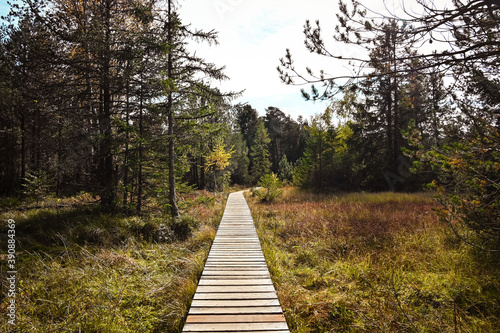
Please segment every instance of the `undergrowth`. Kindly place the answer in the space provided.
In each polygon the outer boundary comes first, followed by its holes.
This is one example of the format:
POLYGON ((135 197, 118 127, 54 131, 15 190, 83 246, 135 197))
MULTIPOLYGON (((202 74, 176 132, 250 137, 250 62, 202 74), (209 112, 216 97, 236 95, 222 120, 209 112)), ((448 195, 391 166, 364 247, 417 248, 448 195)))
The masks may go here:
MULTIPOLYGON (((75 204, 54 208, 51 200, 48 208, 25 210, 8 210, 1 214, 2 227, 0 233, 6 233, 5 225, 8 219, 15 219, 16 225, 18 288, 16 297, 17 307, 17 332, 135 332, 180 332, 218 224, 224 209, 225 195, 220 194, 215 198, 209 194, 197 192, 183 198, 183 217, 175 225, 154 207, 138 215, 105 212, 93 206, 75 204)), ((3 259, 0 273, 1 287, 0 313, 6 313, 6 263, 3 259)), ((0 332, 9 332, 6 318, 1 318, 0 332)), ((7 249, 6 239, 0 240, 1 254, 7 249)))
POLYGON ((436 205, 428 194, 402 194, 396 193, 319 195, 288 187, 275 203, 265 205, 247 195, 262 245, 288 324, 293 332, 498 332, 500 325, 500 260, 497 254, 480 253, 459 242, 447 227, 439 223, 432 208, 436 205))

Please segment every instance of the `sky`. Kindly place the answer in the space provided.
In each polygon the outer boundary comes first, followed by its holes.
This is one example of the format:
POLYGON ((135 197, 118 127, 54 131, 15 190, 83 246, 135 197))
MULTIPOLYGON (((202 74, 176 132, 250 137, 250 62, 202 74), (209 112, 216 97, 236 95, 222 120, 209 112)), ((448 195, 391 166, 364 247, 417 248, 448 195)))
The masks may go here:
MULTIPOLYGON (((334 0, 310 0, 306 1, 292 0, 178 0, 181 20, 195 28, 208 31, 213 30, 218 32, 219 45, 211 46, 202 44, 192 45, 197 54, 219 66, 225 66, 225 74, 231 79, 219 85, 223 91, 244 91, 242 96, 233 103, 247 103, 257 110, 260 115, 264 115, 266 108, 272 106, 278 108, 295 119, 300 115, 306 118, 323 112, 328 107, 328 102, 319 102, 305 101, 300 92, 301 87, 309 91, 309 85, 289 86, 281 82, 276 68, 279 64, 279 59, 285 56, 287 47, 291 51, 296 68, 304 72, 306 66, 316 69, 325 69, 327 73, 337 74, 341 72, 350 73, 345 63, 341 63, 309 53, 304 46, 303 27, 306 19, 313 21, 320 20, 325 39, 331 49, 346 56, 356 54, 359 50, 348 48, 339 43, 335 44, 332 37, 336 23, 336 15, 338 11, 338 2, 334 0)), ((0 0, 0 15, 7 15, 7 0, 0 0)))
MULTIPOLYGON (((281 82, 276 68, 286 53, 286 48, 290 49, 296 69, 305 74, 306 66, 316 70, 323 69, 331 75, 351 75, 352 70, 345 61, 340 61, 310 53, 305 47, 303 29, 306 19, 312 22, 320 21, 325 44, 329 50, 346 57, 366 58, 366 50, 360 47, 348 46, 334 41, 333 36, 335 27, 338 23, 335 14, 339 12, 337 0, 180 0, 180 16, 184 23, 191 23, 193 27, 209 31, 213 29, 219 33, 219 45, 211 47, 196 45, 197 54, 220 66, 226 66, 225 74, 231 78, 220 87, 225 91, 236 91, 245 90, 243 96, 236 102, 248 103, 263 116, 268 106, 277 107, 295 119, 300 115, 306 118, 323 112, 328 106, 327 102, 304 101, 300 89, 310 90, 310 85, 290 86, 281 82)), ((395 0, 366 1, 368 7, 378 12, 401 12, 401 4, 406 3, 407 9, 413 9, 411 5, 415 1, 395 0)))
POLYGON ((7 0, 0 0, 0 16, 6 16, 8 14, 10 6, 7 4, 7 0))
MULTIPOLYGON (((309 0, 308 2, 292 0, 178 0, 180 17, 184 24, 191 24, 192 28, 208 31, 214 30, 218 32, 218 45, 210 46, 203 44, 195 44, 189 45, 196 54, 219 66, 225 66, 224 72, 230 79, 220 84, 221 91, 244 91, 242 96, 232 103, 248 103, 261 115, 265 115, 265 108, 272 106, 278 108, 295 119, 300 115, 306 118, 324 111, 329 104, 325 102, 304 101, 300 91, 301 87, 309 91, 309 86, 288 86, 281 82, 277 69, 280 58, 284 57, 287 47, 291 50, 298 68, 304 69, 318 63, 318 58, 309 54, 304 45, 303 28, 306 19, 314 20, 319 19, 325 22, 330 21, 333 30, 335 14, 338 6, 336 0, 309 0)), ((0 17, 8 14, 7 0, 0 0, 0 17)))
POLYGON ((324 62, 316 56, 309 54, 304 45, 303 26, 307 18, 314 22, 317 18, 324 22, 330 22, 333 31, 335 14, 338 6, 336 1, 314 0, 305 1, 287 0, 180 0, 180 17, 186 23, 191 23, 194 28, 218 31, 219 45, 208 47, 196 44, 197 53, 217 65, 226 67, 225 74, 231 79, 220 86, 224 91, 236 91, 245 90, 242 97, 235 101, 249 104, 264 116, 266 107, 273 106, 278 108, 295 119, 301 114, 304 118, 323 112, 328 104, 324 102, 305 101, 300 92, 301 87, 308 90, 310 86, 288 86, 281 82, 277 69, 280 58, 284 57, 287 47, 292 51, 297 67, 303 69, 324 62))

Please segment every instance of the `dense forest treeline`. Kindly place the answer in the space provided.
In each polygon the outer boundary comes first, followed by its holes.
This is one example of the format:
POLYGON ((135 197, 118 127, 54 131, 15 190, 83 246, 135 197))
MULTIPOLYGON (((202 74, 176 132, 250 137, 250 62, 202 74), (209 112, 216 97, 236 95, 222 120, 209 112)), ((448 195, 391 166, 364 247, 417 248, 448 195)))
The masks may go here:
POLYGON ((217 32, 197 30, 179 18, 176 1, 132 1, 29 0, 22 6, 13 6, 8 25, 2 26, 0 67, 1 141, 0 183, 2 195, 38 195, 49 191, 57 196, 70 195, 83 191, 93 193, 107 207, 123 206, 140 211, 144 201, 154 197, 162 201, 173 217, 179 217, 175 190, 190 187, 217 191, 228 184, 256 184, 265 174, 274 173, 283 181, 318 190, 414 191, 435 180, 430 186, 439 190, 443 219, 460 220, 488 237, 498 238, 499 170, 499 18, 498 5, 488 1, 474 0, 467 5, 455 0, 450 8, 440 8, 431 1, 417 0, 422 14, 406 13, 404 17, 378 15, 354 0, 349 4, 340 1, 335 38, 337 42, 365 47, 367 58, 337 54, 326 47, 319 22, 304 24, 305 45, 313 53, 340 61, 348 61, 355 73, 349 77, 327 75, 330 71, 297 70, 289 50, 277 70, 285 84, 313 83, 311 92, 302 91, 305 99, 330 101, 330 106, 323 113, 307 119, 292 119, 276 107, 268 107, 262 117, 248 104, 230 104, 239 93, 221 91, 213 87, 213 82, 227 79, 220 66, 207 62, 187 46, 189 41, 217 44, 217 32), (444 51, 419 53, 419 45, 445 42, 444 51))

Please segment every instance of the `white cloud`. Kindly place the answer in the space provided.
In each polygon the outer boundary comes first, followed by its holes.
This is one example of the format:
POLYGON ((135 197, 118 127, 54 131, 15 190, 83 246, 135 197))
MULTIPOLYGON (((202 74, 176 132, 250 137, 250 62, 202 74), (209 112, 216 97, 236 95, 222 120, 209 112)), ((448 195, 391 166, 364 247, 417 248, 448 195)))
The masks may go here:
POLYGON ((302 29, 306 19, 320 19, 324 22, 332 23, 331 30, 333 34, 333 21, 337 4, 333 1, 310 0, 307 4, 302 1, 252 0, 223 0, 201 1, 181 1, 181 17, 184 21, 192 23, 193 27, 209 30, 214 29, 219 32, 219 46, 213 47, 195 46, 199 54, 220 66, 225 65, 227 74, 231 80, 222 84, 222 89, 236 91, 245 89, 245 93, 239 101, 247 102, 262 114, 267 106, 276 106, 296 119, 300 112, 306 118, 325 109, 324 104, 303 101, 299 87, 286 85, 281 82, 276 68, 279 63, 279 59, 285 55, 285 49, 290 48, 297 62, 297 67, 301 69, 314 62, 315 67, 321 65, 330 66, 330 62, 325 63, 310 55, 304 46, 302 29))

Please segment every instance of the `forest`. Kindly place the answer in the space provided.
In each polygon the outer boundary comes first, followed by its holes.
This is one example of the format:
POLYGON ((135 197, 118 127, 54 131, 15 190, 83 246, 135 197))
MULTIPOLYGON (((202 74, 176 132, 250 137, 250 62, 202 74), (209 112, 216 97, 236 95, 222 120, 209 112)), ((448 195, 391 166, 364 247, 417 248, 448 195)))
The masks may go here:
POLYGON ((289 50, 277 69, 285 84, 312 83, 312 92, 302 91, 305 99, 330 101, 330 106, 322 113, 308 119, 292 119, 275 106, 268 107, 262 117, 248 104, 231 104, 239 92, 222 92, 212 86, 214 82, 228 79, 216 64, 208 63, 187 47, 189 41, 217 44, 217 33, 197 30, 181 20, 172 2, 94 1, 29 1, 23 7, 13 6, 9 24, 2 28, 1 93, 2 157, 0 179, 2 195, 31 196, 51 193, 57 197, 89 192, 104 206, 140 210, 149 198, 163 196, 173 217, 179 216, 176 200, 176 187, 216 190, 232 184, 255 185, 263 175, 272 172, 283 181, 313 190, 368 191, 419 191, 423 185, 441 177, 440 186, 452 190, 462 186, 494 200, 497 188, 498 100, 497 7, 481 0, 441 11, 422 1, 423 16, 400 18, 373 17, 365 7, 356 2, 349 6, 341 2, 335 39, 343 43, 363 46, 367 51, 367 59, 350 58, 331 53, 325 46, 319 23, 306 22, 304 29, 306 47, 315 54, 349 62, 357 74, 347 78, 315 73, 304 64, 304 73, 296 68, 289 50), (423 43, 444 43, 452 48, 420 55, 417 46, 423 43), (457 179, 470 176, 467 172, 475 172, 473 184, 464 184, 457 179))
MULTIPOLYGON (((48 249, 85 252, 68 247, 57 229, 67 227, 78 246, 89 243, 99 247, 121 244, 132 234, 140 238, 137 253, 147 253, 143 240, 158 243, 166 239, 184 241, 192 234, 185 252, 180 251, 177 257, 196 256, 188 265, 190 278, 195 278, 228 189, 259 186, 269 189, 262 201, 270 205, 283 191, 278 188, 298 188, 312 195, 391 192, 400 194, 431 191, 435 198, 434 214, 460 240, 474 248, 495 255, 500 248, 500 10, 495 0, 451 1, 447 8, 431 0, 417 0, 418 10, 381 14, 355 0, 339 1, 339 11, 335 18, 335 42, 364 48, 366 56, 347 56, 330 47, 320 21, 305 23, 302 37, 313 62, 316 57, 331 59, 334 68, 315 71, 305 63, 297 63, 289 49, 277 63, 277 74, 285 85, 306 85, 301 94, 308 101, 325 100, 329 105, 321 114, 293 119, 277 106, 269 106, 261 116, 250 104, 233 102, 244 92, 219 90, 216 83, 230 79, 224 74, 224 64, 212 64, 195 51, 197 43, 218 44, 217 32, 198 30, 195 22, 184 22, 175 0, 29 0, 13 5, 0 30, 0 211, 18 216, 27 210, 52 209, 57 219, 41 215, 22 217, 47 227, 48 241, 40 228, 26 222, 23 231, 42 233, 23 240, 26 248, 60 258, 48 249), (74 207, 80 208, 74 229, 66 224, 74 207), (349 66, 352 75, 335 75, 335 66, 349 66), (85 224, 85 213, 98 222, 102 215, 107 222, 85 224), (113 224, 118 213, 127 220, 118 227, 113 224), (204 230, 197 219, 210 221, 204 230), (154 216, 155 221, 141 219, 146 215, 154 216)), ((173 324, 159 324, 175 331, 183 315, 180 311, 173 324)), ((107 314, 111 323, 117 314, 107 314)), ((116 260, 127 260, 122 252, 116 260)))

